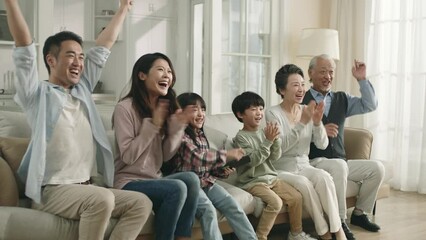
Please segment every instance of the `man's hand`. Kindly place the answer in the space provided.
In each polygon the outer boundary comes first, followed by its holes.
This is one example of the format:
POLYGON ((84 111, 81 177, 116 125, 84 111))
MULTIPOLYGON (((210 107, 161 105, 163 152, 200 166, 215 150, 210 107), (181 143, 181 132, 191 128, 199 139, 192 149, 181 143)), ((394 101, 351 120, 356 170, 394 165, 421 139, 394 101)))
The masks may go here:
POLYGON ((355 78, 359 81, 361 80, 365 80, 366 78, 366 67, 365 63, 358 61, 355 58, 354 60, 354 64, 352 68, 352 73, 355 78))
POLYGON ((333 123, 329 123, 324 125, 327 133, 328 138, 329 137, 333 137, 331 138, 337 137, 338 133, 338 125, 337 125, 333 123))

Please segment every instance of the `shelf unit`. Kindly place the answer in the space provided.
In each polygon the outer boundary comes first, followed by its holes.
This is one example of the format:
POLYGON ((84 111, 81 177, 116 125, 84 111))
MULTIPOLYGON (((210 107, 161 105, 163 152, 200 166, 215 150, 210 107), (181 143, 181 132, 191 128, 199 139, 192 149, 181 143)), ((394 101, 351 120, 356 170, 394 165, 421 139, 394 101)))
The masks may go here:
MULTIPOLYGON (((117 11, 119 7, 119 1, 115 0, 94 0, 93 3, 93 8, 94 12, 93 17, 94 15, 93 22, 93 40, 95 40, 99 34, 106 26, 111 20, 113 16, 117 11)), ((122 33, 120 31, 117 41, 123 40, 122 33)))

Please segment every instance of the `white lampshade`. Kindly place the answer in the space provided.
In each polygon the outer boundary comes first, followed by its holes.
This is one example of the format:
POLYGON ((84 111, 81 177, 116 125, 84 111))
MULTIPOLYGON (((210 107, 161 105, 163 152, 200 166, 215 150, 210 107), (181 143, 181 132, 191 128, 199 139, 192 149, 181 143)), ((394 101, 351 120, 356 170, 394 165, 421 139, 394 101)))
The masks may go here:
POLYGON ((297 53, 297 57, 308 58, 319 55, 324 54, 328 55, 335 60, 339 60, 339 47, 338 32, 333 29, 307 28, 302 30, 299 48, 297 53))

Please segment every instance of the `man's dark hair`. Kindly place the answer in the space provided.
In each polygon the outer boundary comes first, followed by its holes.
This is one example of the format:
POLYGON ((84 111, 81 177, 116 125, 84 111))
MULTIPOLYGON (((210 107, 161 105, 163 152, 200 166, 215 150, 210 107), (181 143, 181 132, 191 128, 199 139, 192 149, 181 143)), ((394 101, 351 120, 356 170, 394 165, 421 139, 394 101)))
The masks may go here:
POLYGON ((235 116, 238 120, 238 121, 242 122, 242 119, 238 117, 238 113, 242 114, 245 110, 250 108, 251 107, 256 107, 260 106, 264 107, 265 106, 263 98, 259 95, 253 92, 247 91, 246 91, 236 97, 235 98, 232 103, 232 110, 235 116))
POLYGON ((47 38, 44 44, 43 49, 43 56, 45 65, 48 71, 49 76, 50 74, 50 67, 47 62, 46 58, 49 53, 56 57, 57 58, 60 51, 61 43, 68 40, 76 41, 81 46, 83 46, 83 42, 81 37, 78 35, 72 32, 68 31, 63 31, 58 33, 47 38))
POLYGON ((276 72, 275 79, 276 91, 281 97, 281 98, 285 97, 281 94, 280 90, 285 89, 287 85, 289 76, 293 74, 298 74, 304 78, 304 75, 302 69, 297 66, 293 64, 287 64, 283 66, 276 72))

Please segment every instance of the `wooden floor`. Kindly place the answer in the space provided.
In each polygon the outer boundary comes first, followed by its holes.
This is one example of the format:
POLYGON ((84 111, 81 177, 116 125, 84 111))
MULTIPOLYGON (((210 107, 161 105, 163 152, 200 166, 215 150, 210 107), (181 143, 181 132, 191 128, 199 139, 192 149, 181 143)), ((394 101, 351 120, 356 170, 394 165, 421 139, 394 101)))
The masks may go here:
MULTIPOLYGON (((393 240, 397 239, 406 240, 421 240, 426 239, 426 195, 391 190, 391 197, 384 199, 380 199, 377 204, 377 208, 376 215, 370 218, 380 226, 381 226, 381 230, 376 233, 369 232, 351 224, 348 225, 354 234, 357 240, 393 240)), ((270 240, 283 240, 287 239, 288 230, 288 226, 283 225, 273 229, 270 235, 270 240)), ((313 235, 315 235, 312 224, 308 223, 304 224, 305 231, 313 235)), ((348 214, 349 219, 351 213, 349 209, 348 214)))

